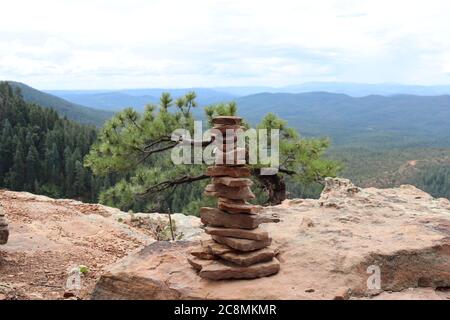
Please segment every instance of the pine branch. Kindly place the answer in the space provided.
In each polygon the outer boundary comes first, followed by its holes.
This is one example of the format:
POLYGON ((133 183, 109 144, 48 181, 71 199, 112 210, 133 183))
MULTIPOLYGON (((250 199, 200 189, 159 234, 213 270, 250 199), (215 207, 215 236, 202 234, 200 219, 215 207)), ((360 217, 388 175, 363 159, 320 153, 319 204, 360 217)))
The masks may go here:
POLYGON ((169 150, 173 148, 177 145, 177 143, 173 143, 167 146, 162 147, 158 149, 156 149, 149 151, 145 151, 143 152, 147 154, 138 162, 138 164, 142 164, 144 162, 152 155, 156 153, 157 153, 169 150))
POLYGON ((175 179, 167 180, 150 187, 143 193, 139 194, 141 196, 145 196, 149 194, 156 193, 164 191, 173 187, 176 187, 183 184, 188 183, 209 179, 210 177, 205 175, 193 176, 189 176, 185 175, 185 176, 175 179))
POLYGON ((157 140, 151 142, 151 143, 144 147, 144 150, 146 150, 150 149, 156 145, 163 142, 168 142, 172 141, 171 138, 167 136, 163 136, 157 140))

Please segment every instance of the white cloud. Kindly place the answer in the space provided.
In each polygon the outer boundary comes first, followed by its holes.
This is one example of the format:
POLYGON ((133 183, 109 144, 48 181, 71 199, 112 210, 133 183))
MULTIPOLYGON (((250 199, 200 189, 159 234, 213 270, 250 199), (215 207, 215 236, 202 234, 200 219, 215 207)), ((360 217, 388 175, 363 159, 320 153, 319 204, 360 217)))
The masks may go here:
POLYGON ((315 1, 285 0, 274 1, 256 0, 190 0, 130 0, 126 1, 102 0, 76 0, 0 1, 0 78, 23 81, 40 88, 108 88, 166 86, 269 85, 282 85, 313 81, 393 82, 414 83, 446 83, 450 77, 450 36, 450 1, 444 0, 321 0, 315 1))

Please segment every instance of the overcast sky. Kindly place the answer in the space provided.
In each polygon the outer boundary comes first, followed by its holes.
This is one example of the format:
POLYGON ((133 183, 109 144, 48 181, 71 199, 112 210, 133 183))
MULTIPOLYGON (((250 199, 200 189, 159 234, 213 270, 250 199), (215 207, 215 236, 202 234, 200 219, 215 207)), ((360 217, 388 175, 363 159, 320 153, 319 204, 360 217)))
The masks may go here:
POLYGON ((48 0, 10 1, 0 0, 0 79, 21 81, 41 89, 106 89, 140 87, 250 86, 255 85, 279 86, 314 81, 328 81, 372 83, 391 82, 413 84, 450 84, 450 1, 446 0, 241 0, 195 0, 163 1, 141 0, 48 0))

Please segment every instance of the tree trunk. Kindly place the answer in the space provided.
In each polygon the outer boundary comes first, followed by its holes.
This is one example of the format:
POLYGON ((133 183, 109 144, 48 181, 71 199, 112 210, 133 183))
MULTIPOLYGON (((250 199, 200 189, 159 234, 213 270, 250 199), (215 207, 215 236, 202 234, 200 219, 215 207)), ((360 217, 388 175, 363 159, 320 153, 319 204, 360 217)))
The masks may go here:
POLYGON ((258 175, 258 178, 262 184, 264 189, 268 193, 268 198, 267 205, 278 205, 282 203, 286 198, 286 186, 284 176, 276 174, 277 175, 262 176, 264 175, 258 175))

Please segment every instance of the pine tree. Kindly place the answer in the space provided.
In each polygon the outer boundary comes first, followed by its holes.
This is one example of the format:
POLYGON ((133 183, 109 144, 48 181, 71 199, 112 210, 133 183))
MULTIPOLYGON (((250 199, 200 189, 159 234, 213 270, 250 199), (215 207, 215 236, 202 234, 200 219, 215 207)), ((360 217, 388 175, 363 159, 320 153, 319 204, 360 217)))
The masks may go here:
MULTIPOLYGON (((7 185, 13 189, 21 191, 24 187, 26 182, 26 169, 25 162, 26 158, 25 154, 25 150, 23 142, 19 140, 17 145, 13 161, 13 165, 7 175, 8 182, 7 185)), ((16 139, 18 139, 17 137, 16 135, 16 139)))
POLYGON ((13 163, 13 156, 15 151, 13 142, 14 132, 10 123, 8 119, 5 119, 1 127, 2 128, 1 132, 0 141, 0 187, 3 183, 3 180, 5 175, 13 163))
MULTIPOLYGON (((176 211, 186 208, 193 209, 202 203, 204 185, 209 177, 204 175, 205 165, 178 165, 174 167, 170 157, 170 152, 179 143, 171 140, 172 131, 182 128, 192 133, 194 124, 192 109, 196 107, 195 93, 191 93, 174 101, 170 95, 166 93, 161 96, 159 106, 149 105, 142 115, 131 109, 127 109, 119 113, 104 126, 98 140, 85 159, 85 165, 93 170, 94 174, 101 175, 118 173, 127 178, 122 180, 113 187, 101 193, 100 200, 105 204, 114 205, 126 210, 144 207, 150 211, 161 211, 170 208, 176 211)), ((280 148, 283 166, 278 174, 269 179, 259 175, 260 167, 253 166, 254 179, 258 181, 259 193, 264 196, 259 197, 261 203, 279 204, 286 196, 285 177, 289 176, 306 184, 313 183, 320 183, 324 176, 335 176, 340 167, 334 162, 325 160, 323 156, 330 143, 324 139, 302 139, 294 129, 287 127, 286 122, 269 113, 260 125, 270 129, 279 129, 282 135, 280 148)), ((233 102, 204 108, 210 126, 214 115, 236 115, 238 106, 233 102)))
POLYGON ((91 126, 81 125, 58 116, 56 111, 25 102, 18 91, 12 90, 8 83, 0 82, 0 186, 16 190, 24 190, 43 194, 54 197, 76 197, 86 201, 98 202, 98 197, 104 177, 93 177, 89 169, 83 168, 78 172, 83 171, 82 194, 76 194, 73 187, 76 161, 81 162, 95 140, 97 135, 97 129, 91 126))
POLYGON ((35 187, 36 183, 37 182, 40 175, 39 156, 36 147, 33 145, 31 145, 28 152, 26 159, 26 172, 25 185, 25 189, 35 191, 35 187))
POLYGON ((75 194, 80 195, 84 195, 86 192, 87 176, 86 178, 85 170, 81 161, 77 160, 75 161, 74 182, 74 186, 75 194))

